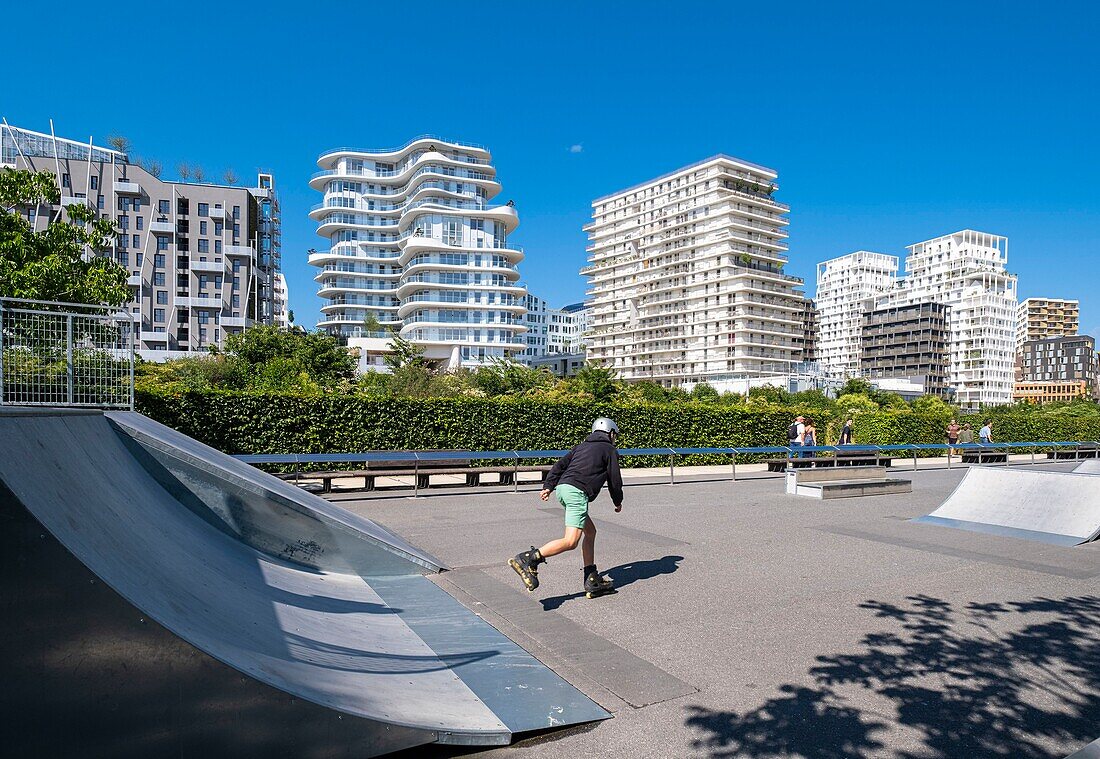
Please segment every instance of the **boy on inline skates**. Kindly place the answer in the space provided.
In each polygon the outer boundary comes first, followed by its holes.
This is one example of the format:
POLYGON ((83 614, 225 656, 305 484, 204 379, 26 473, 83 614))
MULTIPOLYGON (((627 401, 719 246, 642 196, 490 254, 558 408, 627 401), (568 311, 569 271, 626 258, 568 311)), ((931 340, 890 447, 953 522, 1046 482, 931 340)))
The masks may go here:
POLYGON ((599 418, 593 423, 591 434, 557 461, 547 476, 539 498, 547 501, 552 491, 565 510, 565 532, 562 538, 548 542, 539 549, 533 547, 509 560, 509 564, 520 577, 530 592, 539 586, 537 567, 549 557, 572 550, 580 543, 583 562, 583 587, 588 599, 616 591, 611 581, 600 576, 596 568, 594 552, 596 528, 588 513, 589 503, 597 497, 606 480, 616 513, 622 510, 623 495, 616 440, 619 428, 610 418, 599 418))

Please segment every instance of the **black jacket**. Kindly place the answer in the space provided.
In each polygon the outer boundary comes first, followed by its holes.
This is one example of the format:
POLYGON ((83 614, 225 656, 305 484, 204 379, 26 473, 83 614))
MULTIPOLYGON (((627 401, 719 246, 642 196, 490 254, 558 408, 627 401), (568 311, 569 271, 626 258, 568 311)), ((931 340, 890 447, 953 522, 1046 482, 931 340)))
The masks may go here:
POLYGON ((585 440, 556 462, 546 478, 544 488, 552 490, 559 484, 569 484, 585 492, 590 502, 597 497, 606 480, 613 503, 617 506, 623 502, 622 482, 619 467, 618 451, 607 432, 598 431, 590 433, 585 440))

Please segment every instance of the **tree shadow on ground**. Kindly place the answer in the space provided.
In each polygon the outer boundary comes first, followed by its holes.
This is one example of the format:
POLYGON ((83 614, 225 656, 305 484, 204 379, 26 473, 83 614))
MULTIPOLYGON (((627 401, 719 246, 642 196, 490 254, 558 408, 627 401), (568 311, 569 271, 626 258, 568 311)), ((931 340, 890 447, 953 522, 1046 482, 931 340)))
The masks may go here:
POLYGON ((829 759, 890 756, 906 759, 990 757, 1020 759, 1051 759, 1095 738, 1100 729, 1100 598, 1094 596, 984 604, 971 603, 957 609, 950 602, 927 596, 912 596, 902 605, 869 601, 860 605, 888 624, 886 629, 864 635, 857 652, 818 657, 808 674, 814 684, 784 685, 777 696, 746 712, 716 711, 691 705, 685 723, 701 734, 691 745, 717 758, 802 756, 829 759), (852 705, 849 697, 861 688, 891 702, 898 717, 880 708, 863 710, 852 705), (911 750, 887 746, 891 721, 914 731, 920 744, 911 750))
MULTIPOLYGON (((671 555, 653 560, 645 560, 623 564, 607 570, 603 574, 610 579, 618 590, 635 582, 649 579, 665 574, 671 574, 679 568, 679 562, 683 561, 684 557, 677 555, 671 555)), ((555 610, 567 601, 583 597, 583 592, 546 598, 541 600, 544 611, 555 610)))

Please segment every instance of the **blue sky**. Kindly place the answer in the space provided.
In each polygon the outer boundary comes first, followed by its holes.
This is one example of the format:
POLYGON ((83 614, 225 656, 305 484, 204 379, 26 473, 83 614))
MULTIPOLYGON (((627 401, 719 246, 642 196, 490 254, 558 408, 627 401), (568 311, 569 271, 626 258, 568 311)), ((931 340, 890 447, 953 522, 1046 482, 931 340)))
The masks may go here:
POLYGON ((584 225, 594 198, 722 151, 779 170, 780 199, 790 205, 790 273, 812 280, 815 262, 863 248, 902 256, 905 245, 966 227, 1006 235, 1021 296, 1074 297, 1082 302, 1082 330, 1100 338, 1100 130, 1100 68, 1094 47, 1100 9, 1089 3, 596 3, 262 3, 131 4, 108 18, 79 4, 50 15, 48 33, 18 33, 42 28, 41 8, 24 2, 7 9, 0 112, 10 123, 45 131, 52 116, 60 134, 80 139, 123 133, 135 143, 135 154, 160 159, 172 174, 179 161, 199 162, 212 177, 231 167, 244 178, 260 167, 274 170, 284 212, 283 258, 298 323, 313 326, 320 306, 305 250, 323 245, 305 211, 321 197, 306 185, 319 153, 335 146, 388 147, 425 132, 489 146, 503 186, 499 201, 515 200, 522 222, 513 239, 528 251, 520 270, 532 291, 559 305, 583 298, 584 225))

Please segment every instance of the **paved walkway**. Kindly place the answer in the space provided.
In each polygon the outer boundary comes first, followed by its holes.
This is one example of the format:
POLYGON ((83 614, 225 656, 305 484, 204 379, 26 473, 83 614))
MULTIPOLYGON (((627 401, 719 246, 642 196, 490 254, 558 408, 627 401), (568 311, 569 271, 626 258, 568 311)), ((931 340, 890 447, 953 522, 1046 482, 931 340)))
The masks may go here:
MULTIPOLYGON (((541 569, 542 586, 532 594, 523 590, 504 560, 517 551, 561 534, 561 510, 539 501, 533 492, 441 490, 414 500, 334 495, 332 499, 393 529, 454 568, 437 579, 443 587, 615 714, 613 720, 471 755, 503 759, 563 757, 794 757, 1055 759, 1067 755, 1100 735, 1100 544, 1068 548, 908 522, 934 509, 956 485, 964 470, 924 469, 925 460, 913 477, 914 493, 821 502, 784 495, 780 477, 758 475, 739 481, 638 485, 628 488, 623 513, 615 514, 604 494, 593 505, 600 565, 621 589, 618 594, 590 602, 579 594, 581 556, 556 557, 541 569)), ((461 749, 440 750, 435 756, 465 755, 461 749)), ((722 474, 709 468, 692 470, 698 476, 722 474)))

